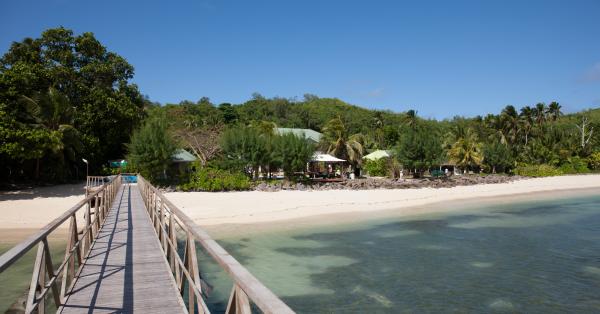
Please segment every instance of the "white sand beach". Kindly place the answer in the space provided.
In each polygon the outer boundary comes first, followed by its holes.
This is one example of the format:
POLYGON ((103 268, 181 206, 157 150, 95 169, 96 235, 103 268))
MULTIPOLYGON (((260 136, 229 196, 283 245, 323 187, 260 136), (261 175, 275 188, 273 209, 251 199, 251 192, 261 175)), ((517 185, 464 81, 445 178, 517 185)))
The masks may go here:
POLYGON ((345 213, 371 213, 379 211, 394 210, 394 215, 411 215, 443 210, 451 210, 457 207, 423 206, 443 202, 454 202, 464 200, 476 200, 484 198, 509 198, 516 195, 547 192, 564 191, 579 189, 598 189, 597 194, 600 195, 600 174, 525 179, 508 183, 465 186, 446 188, 350 190, 301 191, 212 193, 202 192, 179 192, 167 193, 166 197, 187 214, 197 223, 202 226, 208 226, 224 224, 249 224, 281 221, 326 215, 330 217, 345 213))
MULTIPOLYGON (((583 175, 528 179, 507 183, 455 187, 435 189, 431 188, 384 190, 332 190, 320 191, 240 192, 215 193, 199 192, 180 192, 166 193, 167 197, 201 226, 212 226, 226 224, 257 224, 313 217, 358 213, 374 213, 378 211, 393 210, 395 215, 411 215, 441 210, 439 206, 423 206, 442 202, 465 201, 475 201, 489 197, 510 200, 512 196, 531 193, 561 191, 580 189, 596 189, 600 196, 600 175, 583 175)), ((74 205, 83 198, 83 185, 60 185, 16 192, 0 192, 0 229, 8 230, 40 228, 74 205)), ((448 206, 445 210, 452 210, 453 206, 448 206)), ((61 227, 66 228, 67 223, 61 227)))

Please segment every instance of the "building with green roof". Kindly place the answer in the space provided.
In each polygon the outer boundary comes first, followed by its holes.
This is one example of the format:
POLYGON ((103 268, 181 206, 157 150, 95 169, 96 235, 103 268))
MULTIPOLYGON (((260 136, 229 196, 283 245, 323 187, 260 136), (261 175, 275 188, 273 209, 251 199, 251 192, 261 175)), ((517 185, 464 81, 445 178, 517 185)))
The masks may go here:
POLYGON ((310 141, 315 143, 315 144, 320 142, 322 135, 322 133, 320 133, 311 129, 293 128, 279 128, 279 127, 275 129, 276 134, 281 135, 287 134, 291 133, 299 137, 302 137, 310 141))

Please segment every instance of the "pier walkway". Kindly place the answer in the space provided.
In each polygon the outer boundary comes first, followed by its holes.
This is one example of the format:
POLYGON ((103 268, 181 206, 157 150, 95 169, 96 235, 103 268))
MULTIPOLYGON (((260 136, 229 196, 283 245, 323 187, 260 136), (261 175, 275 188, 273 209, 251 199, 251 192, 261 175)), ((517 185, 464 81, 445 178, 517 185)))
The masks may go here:
POLYGON ((284 314, 295 313, 204 231, 140 175, 130 174, 107 177, 88 177, 85 198, 27 239, 0 256, 0 274, 7 270, 30 251, 37 247, 29 288, 24 293, 26 297, 12 305, 22 306, 24 313, 44 313, 50 310, 64 313, 211 313, 210 309, 205 300, 211 293, 211 285, 202 275, 197 255, 199 248, 229 275, 233 284, 225 313, 245 314, 255 312, 284 314), (52 261, 53 251, 49 246, 48 237, 59 228, 68 235, 63 261, 52 261))
POLYGON ((135 311, 146 313, 182 313, 186 312, 174 279, 170 272, 169 265, 161 249, 160 244, 137 186, 132 184, 126 184, 121 186, 96 240, 90 250, 90 254, 83 264, 81 272, 76 278, 73 288, 58 312, 63 313, 115 313, 129 313, 135 311))

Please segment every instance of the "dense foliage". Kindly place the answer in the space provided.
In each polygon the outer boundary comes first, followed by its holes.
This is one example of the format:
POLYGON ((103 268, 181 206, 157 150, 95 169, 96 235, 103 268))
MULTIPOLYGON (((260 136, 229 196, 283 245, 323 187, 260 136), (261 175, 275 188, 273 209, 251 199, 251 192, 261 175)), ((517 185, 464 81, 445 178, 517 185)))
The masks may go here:
POLYGON ((368 175, 372 176, 381 177, 387 176, 389 173, 389 159, 387 158, 379 158, 381 159, 373 160, 367 160, 364 164, 364 169, 368 175))
MULTIPOLYGON (((468 118, 458 117, 441 121, 422 119, 414 109, 399 113, 361 108, 334 98, 322 98, 308 94, 301 99, 269 98, 256 94, 242 104, 213 104, 206 96, 195 102, 183 101, 178 104, 154 104, 143 98, 131 80, 134 68, 122 57, 108 50, 90 33, 75 35, 66 28, 47 29, 38 39, 27 38, 13 44, 0 60, 0 159, 2 182, 36 180, 57 182, 84 176, 82 158, 89 160, 91 173, 98 173, 108 160, 124 158, 128 151, 133 166, 152 178, 169 177, 170 154, 177 148, 184 148, 198 157, 193 188, 211 190, 209 186, 199 187, 200 182, 213 182, 214 174, 270 178, 273 171, 282 168, 288 178, 303 170, 316 148, 347 160, 354 169, 363 168, 382 175, 383 164, 363 164, 363 155, 378 148, 396 152, 387 164, 387 175, 397 177, 400 172, 422 176, 442 165, 454 165, 464 171, 500 172, 533 175, 550 175, 600 170, 600 108, 566 115, 558 102, 540 103, 520 108, 508 105, 497 114, 468 118), (321 144, 314 145, 299 137, 276 134, 275 127, 304 128, 323 133, 321 144)), ((228 189, 238 189, 238 179, 235 184, 215 183, 228 189)), ((191 176, 180 169, 173 176, 191 176)))
POLYGON ((218 191, 236 191, 247 190, 251 187, 251 183, 248 177, 239 172, 234 172, 227 170, 219 169, 212 167, 204 167, 200 164, 196 164, 194 173, 192 172, 188 181, 180 186, 181 189, 185 191, 207 191, 211 192, 218 191))
POLYGON ((90 160, 91 171, 97 171, 106 160, 124 157, 124 143, 129 142, 130 134, 143 118, 144 100, 135 85, 128 83, 134 72, 133 67, 122 57, 108 50, 90 32, 75 36, 72 31, 61 27, 44 31, 39 39, 28 38, 13 44, 0 60, 0 140, 2 144, 0 149, 1 179, 7 181, 34 179, 52 181, 61 181, 83 176, 85 172, 81 157, 90 160))
POLYGON ((244 171, 254 178, 258 178, 262 170, 263 177, 270 177, 271 172, 280 168, 283 170, 286 177, 291 178, 295 172, 305 171, 306 165, 314 153, 315 147, 305 139, 290 133, 282 135, 277 135, 267 129, 254 126, 250 127, 234 127, 223 133, 221 146, 223 154, 223 158, 220 163, 224 168, 233 169, 240 169, 244 171))
POLYGON ((152 117, 146 120, 142 127, 134 132, 131 138, 131 143, 127 145, 129 152, 127 158, 133 169, 137 169, 144 177, 154 181, 158 179, 167 179, 167 170, 171 162, 171 158, 177 148, 172 138, 167 132, 166 122, 164 117, 159 116, 157 117, 152 117))

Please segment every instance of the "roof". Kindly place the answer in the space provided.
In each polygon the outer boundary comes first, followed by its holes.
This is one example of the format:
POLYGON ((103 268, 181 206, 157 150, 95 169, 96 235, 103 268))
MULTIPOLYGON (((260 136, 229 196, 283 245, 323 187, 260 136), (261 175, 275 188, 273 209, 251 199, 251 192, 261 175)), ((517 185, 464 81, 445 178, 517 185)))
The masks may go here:
POLYGON ((310 161, 313 162, 343 162, 346 160, 340 159, 338 158, 329 154, 319 153, 320 152, 315 152, 312 157, 310 161))
POLYGON ((303 137, 316 143, 320 142, 321 136, 322 138, 322 134, 318 132, 311 129, 293 128, 279 128, 279 127, 275 129, 275 132, 280 135, 291 133, 299 137, 303 137))
POLYGON ((197 160, 197 158, 193 155, 187 151, 183 149, 177 149, 173 155, 171 157, 172 161, 175 162, 192 162, 197 160))
POLYGON ((363 157, 363 159, 374 160, 378 160, 382 158, 388 158, 390 157, 390 153, 384 150, 377 150, 363 157))

